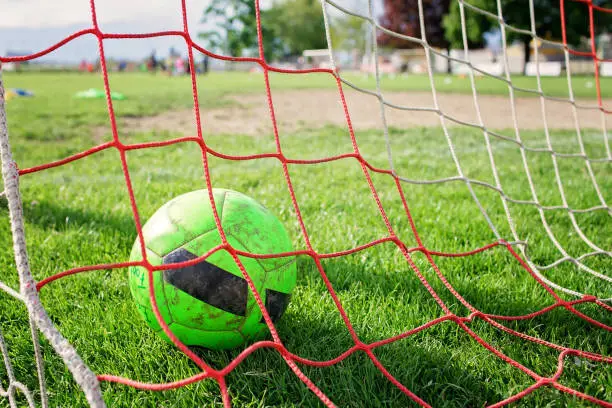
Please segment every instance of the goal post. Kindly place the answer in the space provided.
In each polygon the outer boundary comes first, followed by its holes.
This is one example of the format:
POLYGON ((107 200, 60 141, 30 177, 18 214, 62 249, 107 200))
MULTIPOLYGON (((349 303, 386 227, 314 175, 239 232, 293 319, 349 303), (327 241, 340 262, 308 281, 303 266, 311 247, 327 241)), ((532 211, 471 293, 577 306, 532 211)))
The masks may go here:
MULTIPOLYGON (((75 349, 62 335, 57 329, 47 313, 38 296, 36 284, 31 274, 26 244, 21 195, 19 189, 19 172, 16 164, 13 160, 9 140, 5 106, 5 93, 0 65, 0 154, 2 161, 2 174, 4 185, 4 194, 8 203, 15 260, 20 283, 19 293, 0 280, 0 288, 26 306, 30 320, 31 332, 39 381, 40 402, 42 407, 46 408, 48 404, 45 381, 44 368, 44 363, 41 352, 38 331, 39 329, 73 374, 75 380, 84 391, 88 401, 92 407, 100 407, 104 406, 98 381, 94 374, 82 360, 75 349)), ((30 407, 35 407, 34 399, 30 391, 14 377, 5 343, 0 328, 0 345, 9 382, 6 390, 0 389, 0 396, 6 396, 11 407, 17 406, 15 393, 17 389, 23 393, 30 407)))
MULTIPOLYGON (((502 0, 496 1, 496 11, 484 10, 468 0, 458 0, 463 47, 450 56, 427 42, 425 0, 417 0, 420 32, 415 37, 392 31, 378 24, 373 1, 368 0, 366 13, 350 10, 335 0, 320 0, 328 49, 304 52, 305 58, 327 56, 329 65, 322 63, 314 68, 279 68, 264 59, 259 0, 255 0, 259 57, 222 56, 202 47, 189 33, 186 1, 182 0, 183 30, 135 34, 102 32, 97 24, 95 0, 91 0, 92 28, 85 29, 34 55, 0 57, 1 64, 34 60, 83 35, 93 35, 99 43, 102 77, 112 131, 112 140, 52 162, 21 168, 14 162, 9 140, 2 71, 0 65, 0 155, 19 287, 13 287, 0 276, 0 291, 26 307, 30 325, 39 390, 30 390, 14 374, 0 315, 0 349, 7 380, 0 383, 0 404, 6 400, 11 408, 18 406, 17 393, 22 394, 29 407, 49 407, 39 332, 68 368, 91 407, 106 407, 102 392, 105 382, 148 391, 163 391, 182 387, 208 379, 217 383, 224 406, 232 406, 226 377, 241 363, 260 348, 276 350, 294 376, 326 406, 344 405, 344 401, 334 401, 302 367, 332 367, 355 353, 363 353, 376 369, 410 401, 424 407, 440 402, 426 400, 392 374, 374 352, 378 348, 423 332, 443 322, 451 323, 497 359, 530 377, 531 385, 490 404, 496 407, 514 403, 545 386, 592 403, 609 406, 610 402, 563 384, 560 378, 566 357, 572 356, 604 364, 612 364, 612 357, 559 344, 522 331, 511 324, 537 318, 557 309, 567 311, 573 319, 584 321, 595 330, 612 331, 610 325, 587 314, 578 307, 587 304, 612 314, 612 296, 600 296, 566 287, 550 272, 567 263, 573 267, 571 274, 585 274, 607 285, 612 283, 609 270, 599 269, 588 261, 599 256, 609 266, 612 252, 593 237, 593 233, 576 216, 595 213, 612 214, 605 186, 593 166, 612 163, 608 126, 612 111, 602 91, 602 64, 611 62, 597 53, 593 13, 612 14, 612 9, 590 0, 560 0, 562 40, 543 38, 538 32, 533 0, 524 3, 530 20, 529 28, 518 28, 507 22, 502 0), (147 269, 149 283, 162 268, 153 266, 147 259, 139 211, 126 158, 127 151, 161 148, 182 143, 194 143, 202 154, 205 187, 212 192, 210 160, 214 158, 237 161, 273 159, 282 167, 293 214, 306 248, 289 254, 255 254, 236 250, 227 241, 217 214, 215 222, 223 242, 203 257, 220 250, 229 251, 247 281, 273 337, 249 346, 222 369, 215 369, 174 335, 157 307, 153 288, 149 295, 159 326, 200 372, 173 382, 151 383, 110 373, 97 373, 61 333, 37 293, 45 285, 75 274, 137 266, 147 269), (130 262, 118 259, 113 264, 83 265, 57 273, 37 282, 31 274, 19 179, 86 158, 106 150, 116 151, 121 159, 121 171, 143 256, 142 261, 130 262), (187 46, 197 134, 157 142, 133 142, 119 138, 104 51, 104 39, 121 41, 170 35, 181 37, 187 46), (384 243, 392 244, 442 312, 440 317, 390 337, 367 343, 359 337, 326 271, 323 261, 351 255, 384 243), (311 258, 354 344, 332 360, 317 361, 295 354, 284 345, 240 257, 260 259, 291 255, 311 258), (220 154, 208 145, 201 121, 193 51, 219 60, 257 64, 262 68, 276 151, 248 156, 220 154), (344 251, 320 254, 311 243, 289 166, 304 166, 354 159, 387 231, 384 237, 344 251), (284 154, 268 74, 296 75, 318 73, 329 75, 345 118, 353 152, 320 159, 291 158, 284 154), (551 298, 553 303, 526 315, 510 316, 487 313, 475 307, 451 282, 435 258, 466 258, 495 249, 506 251, 510 259, 551 298), (413 218, 408 198, 425 201, 426 197, 410 197, 411 186, 444 185, 454 183, 466 186, 471 201, 495 238, 487 245, 459 253, 426 247, 418 221, 413 218), (454 174, 446 178, 424 179, 403 173, 397 162, 402 153, 393 146, 389 111, 436 114, 438 130, 451 157, 454 174), (421 79, 430 85, 432 106, 403 104, 389 100, 378 58, 382 53, 376 37, 381 32, 423 48, 426 70, 421 79), (507 37, 511 31, 560 50, 568 97, 551 96, 544 90, 541 51, 534 46, 532 66, 536 89, 527 89, 518 83, 509 61, 507 37), (334 13, 360 18, 369 25, 366 54, 374 60, 374 89, 368 89, 340 70, 332 36, 334 13), (360 151, 347 102, 346 88, 375 98, 379 109, 371 114, 380 117, 388 167, 375 167, 360 151), (550 375, 540 375, 479 335, 468 324, 477 319, 506 335, 553 350, 558 358, 558 370, 550 375), (469 97, 477 118, 468 122, 443 108, 433 58, 444 58, 464 67, 469 85, 469 97), (477 13, 495 22, 501 32, 501 56, 495 73, 472 61, 467 13, 477 13), (469 175, 457 151, 454 125, 480 133, 492 182, 469 175), (483 76, 503 83, 512 125, 507 134, 488 124, 478 82, 483 76), (584 173, 599 202, 592 207, 574 208, 558 161, 567 158, 584 162, 584 173), (538 262, 529 251, 531 243, 516 223, 517 206, 535 210, 547 241, 555 248, 555 259, 547 263, 538 262), (528 199, 514 197, 500 175, 499 158, 492 145, 501 140, 519 150, 518 173, 527 180, 528 199), (578 151, 569 153, 556 150, 547 105, 554 102, 568 104, 578 151), (565 27, 564 4, 569 1, 583 3, 590 22, 589 50, 574 49, 568 41, 565 27), (399 237, 373 180, 373 175, 390 179, 416 246, 411 246, 399 237), (525 140, 518 113, 519 93, 533 94, 543 125, 540 131, 542 146, 533 147, 525 140), (555 192, 561 199, 561 205, 549 206, 540 199, 529 157, 532 153, 551 161, 555 192), (574 56, 592 61, 596 102, 589 104, 574 96, 575 76, 572 71, 574 56), (597 157, 591 156, 584 141, 584 126, 580 120, 582 110, 595 114, 600 121, 588 125, 597 129, 603 147, 597 157), (573 239, 579 240, 585 251, 577 254, 568 249, 554 228, 551 212, 567 215, 573 239), (469 312, 465 317, 456 313, 414 258, 414 254, 422 254, 439 285, 469 312), (503 210, 502 219, 484 204, 482 190, 495 194, 503 210)), ((189 262, 179 262, 174 267, 185 267, 189 262)), ((212 193, 210 199, 212 208, 216 208, 212 193)))

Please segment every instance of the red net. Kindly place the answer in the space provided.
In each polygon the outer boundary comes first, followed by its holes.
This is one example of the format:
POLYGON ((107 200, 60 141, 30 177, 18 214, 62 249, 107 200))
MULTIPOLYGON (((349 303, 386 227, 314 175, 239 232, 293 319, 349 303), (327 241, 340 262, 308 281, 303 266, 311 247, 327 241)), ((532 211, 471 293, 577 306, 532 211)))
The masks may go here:
MULTIPOLYGON (((182 0, 183 30, 136 34, 104 33, 99 29, 95 1, 90 0, 93 27, 72 34, 46 50, 27 56, 0 58, 0 62, 15 62, 31 60, 45 55, 81 36, 94 35, 98 41, 101 69, 112 132, 112 140, 58 161, 20 170, 20 176, 60 166, 107 149, 116 149, 119 153, 143 260, 138 262, 123 262, 80 267, 56 274, 38 282, 38 289, 60 278, 83 272, 140 266, 147 269, 150 283, 154 272, 167 269, 184 267, 201 261, 217 251, 224 250, 231 254, 247 282, 265 319, 273 340, 258 342, 246 348, 223 369, 215 369, 178 340, 161 317, 154 293, 154 286, 150 284, 150 300, 159 324, 173 343, 202 370, 199 374, 172 383, 147 383, 112 375, 98 375, 99 381, 119 383, 140 389, 156 391, 173 389, 210 378, 218 382, 225 407, 231 406, 225 377, 258 348, 271 348, 277 350, 294 374, 329 408, 335 404, 299 369, 298 364, 317 367, 331 366, 358 352, 365 353, 385 377, 412 400, 422 406, 431 406, 396 379, 375 356, 373 350, 428 329, 443 322, 452 322, 496 357, 518 369, 533 379, 533 385, 490 406, 503 406, 520 399, 542 387, 552 387, 560 391, 603 406, 612 406, 612 404, 563 385, 558 381, 563 372, 565 357, 576 356, 597 362, 612 363, 611 357, 566 347, 525 334, 507 327, 503 322, 531 319, 557 309, 563 309, 603 330, 612 331, 611 327, 588 316, 576 309, 577 304, 594 303, 608 312, 612 312, 612 307, 592 296, 587 295, 572 301, 564 300, 538 276, 514 249, 511 243, 502 239, 472 251, 461 253, 449 253, 430 250, 424 246, 408 206, 400 178, 393 171, 374 167, 361 155, 351 122, 340 77, 334 69, 282 69, 269 65, 264 58, 259 3, 255 0, 259 51, 259 58, 232 57, 216 54, 198 45, 189 34, 185 1, 182 0), (197 259, 181 263, 153 266, 147 260, 141 222, 126 159, 126 152, 131 150, 156 148, 181 143, 194 143, 201 150, 206 184, 216 224, 222 243, 197 259), (187 45, 192 87, 194 116, 197 126, 197 135, 156 142, 125 144, 119 138, 109 83, 103 40, 148 38, 162 36, 181 36, 187 45), (405 260, 443 312, 441 316, 427 323, 395 336, 371 343, 365 343, 359 338, 322 265, 322 260, 351 254, 390 241, 398 247, 405 260), (208 162, 210 156, 239 161, 273 158, 281 163, 285 180, 307 249, 282 254, 254 254, 235 249, 227 242, 214 201, 208 162), (326 361, 313 361, 292 353, 284 345, 252 281, 238 256, 257 258, 283 257, 300 255, 312 258, 355 344, 334 359, 326 361), (389 234, 384 237, 346 251, 331 253, 318 253, 313 249, 302 216, 288 169, 289 164, 306 165, 339 160, 357 160, 389 234), (226 61, 256 63, 263 69, 266 93, 276 146, 276 152, 243 156, 223 154, 210 148, 202 134, 193 49, 213 58, 226 61), (300 160, 286 157, 281 148, 268 72, 275 72, 296 75, 316 72, 329 74, 335 81, 344 112, 353 147, 352 152, 316 160, 300 160), (512 256, 554 300, 554 303, 536 312, 520 316, 506 316, 483 313, 473 306, 454 289, 436 264, 434 257, 467 257, 496 247, 504 247, 512 256), (556 372, 551 376, 542 376, 504 354, 469 328, 467 323, 479 319, 508 334, 558 351, 558 364, 556 372), (393 179, 417 246, 409 247, 396 235, 383 207, 371 177, 372 173, 383 174, 393 179), (411 257, 414 252, 422 252, 437 276, 456 299, 471 312, 466 318, 453 313, 433 288, 411 257)), ((591 52, 580 52, 570 48, 563 28, 563 44, 570 54, 591 58, 595 66, 595 79, 599 108, 605 115, 612 112, 603 106, 600 86, 599 65, 603 61, 596 54, 593 16, 595 12, 612 13, 612 9, 594 5, 591 0, 573 0, 584 3, 589 12, 591 52)), ((560 8, 564 27, 564 0, 560 0, 560 8)))
POLYGON ((568 46, 568 40, 566 30, 565 2, 562 0, 560 2, 562 38, 563 44, 570 54, 590 58, 593 62, 598 104, 601 110, 606 114, 612 114, 612 110, 611 110, 603 105, 600 82, 600 64, 603 62, 612 63, 612 59, 608 59, 600 58, 597 54, 597 50, 595 38, 595 13, 612 14, 612 8, 607 8, 593 4, 593 0, 571 0, 580 3, 584 3, 588 8, 589 30, 590 28, 589 36, 590 52, 583 52, 575 50, 568 46))

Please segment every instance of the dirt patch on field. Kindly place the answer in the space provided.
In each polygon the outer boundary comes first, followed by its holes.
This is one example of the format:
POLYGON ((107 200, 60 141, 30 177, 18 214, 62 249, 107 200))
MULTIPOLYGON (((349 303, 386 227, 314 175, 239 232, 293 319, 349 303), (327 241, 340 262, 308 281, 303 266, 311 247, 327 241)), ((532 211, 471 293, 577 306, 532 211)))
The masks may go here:
MULTIPOLYGON (((330 90, 309 90, 305 91, 278 91, 273 94, 274 107, 279 133, 284 134, 303 128, 319 128, 327 125, 346 126, 345 115, 338 92, 330 90)), ((273 131, 268 104, 265 94, 247 94, 226 97, 235 103, 227 107, 201 110, 202 127, 205 133, 221 134, 225 133, 254 135, 269 134, 273 131)), ((387 125, 398 128, 406 128, 418 126, 440 126, 440 116, 435 112, 425 111, 434 107, 432 94, 423 92, 394 92, 385 94, 385 100, 396 105, 413 109, 409 111, 386 106, 385 113, 387 125)), ((546 100, 543 111, 539 98, 516 98, 516 113, 519 129, 540 129, 544 127, 544 116, 550 129, 575 129, 575 117, 571 103, 546 100)), ((168 111, 154 117, 126 118, 121 120, 122 132, 169 131, 189 135, 196 134, 193 110, 168 111)), ((381 109, 377 97, 348 89, 346 93, 346 100, 353 127, 358 130, 371 129, 382 129, 381 109)), ((514 128, 510 97, 482 95, 478 97, 480 114, 485 126, 492 129, 514 128)), ((450 94, 440 94, 437 99, 441 111, 449 117, 445 122, 449 126, 459 125, 450 119, 477 124, 479 120, 472 95, 450 94)), ((602 113, 595 109, 577 109, 578 121, 581 127, 600 128, 602 124, 602 113)), ((593 100, 577 102, 582 105, 595 105, 593 100)), ((612 106, 612 100, 605 100, 603 106, 612 106)))

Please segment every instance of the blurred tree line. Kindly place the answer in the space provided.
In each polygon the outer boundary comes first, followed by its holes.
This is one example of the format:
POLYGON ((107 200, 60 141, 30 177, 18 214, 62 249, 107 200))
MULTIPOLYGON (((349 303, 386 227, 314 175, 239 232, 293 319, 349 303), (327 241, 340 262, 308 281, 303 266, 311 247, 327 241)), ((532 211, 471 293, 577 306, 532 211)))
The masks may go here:
MULTIPOLYGON (((462 17, 458 0, 383 0, 383 13, 378 18, 378 23, 387 30, 405 36, 420 39, 424 36, 430 46, 447 49, 454 48, 463 49, 462 21, 465 21, 466 41, 469 48, 480 47, 484 44, 485 33, 499 26, 497 0, 465 0, 464 3, 491 14, 479 12, 464 4, 462 17), (426 29, 421 33, 421 18, 426 29), (419 1, 422 7, 422 17, 419 12, 419 1)), ((271 5, 260 10, 263 45, 266 60, 299 55, 305 50, 327 48, 324 23, 320 0, 273 0, 271 5)), ((235 56, 247 55, 258 56, 258 42, 255 12, 255 0, 213 0, 205 10, 203 20, 214 25, 214 29, 200 34, 210 48, 235 56)), ((533 0, 536 34, 540 37, 558 41, 562 39, 561 3, 565 12, 566 39, 572 45, 576 45, 584 38, 591 37, 588 7, 585 3, 575 0, 533 0)), ((367 36, 371 36, 371 26, 364 19, 346 14, 330 13, 330 26, 334 49, 359 50, 364 54, 367 44, 367 36)), ((532 27, 529 2, 525 0, 501 0, 503 23, 518 29, 531 31, 532 27)), ((422 47, 419 43, 378 29, 376 39, 380 47, 406 49, 422 47)), ((612 13, 594 11, 595 35, 612 30, 612 13)), ((530 60, 530 36, 506 28, 506 42, 519 41, 523 43, 525 64, 530 60)), ((612 0, 591 0, 596 7, 612 8, 612 0)))
MULTIPOLYGON (((562 27, 561 4, 564 10, 564 21, 567 43, 573 46, 578 46, 583 39, 591 37, 588 6, 584 3, 576 0, 533 0, 534 28, 532 24, 529 2, 522 0, 501 0, 503 22, 508 26, 530 32, 534 29, 537 36, 549 40, 562 41, 562 27)), ((476 11, 469 7, 464 6, 463 16, 465 23, 468 48, 479 46, 483 44, 484 34, 493 28, 500 28, 500 22, 492 17, 476 11)), ((458 1, 453 1, 442 19, 445 35, 451 47, 463 49, 462 19, 458 1)), ((530 48, 531 36, 506 28, 506 40, 507 44, 517 41, 522 42, 525 63, 523 71, 530 60, 530 48)), ((594 36, 612 30, 612 13, 594 11, 594 36)), ((470 5, 498 16, 497 0, 468 0, 470 5)), ((593 4, 608 8, 612 8, 612 0, 593 0, 593 4)))
MULTIPOLYGON (((306 49, 319 49, 327 47, 320 0, 281 0, 273 2, 271 7, 260 9, 261 25, 264 55, 266 60, 270 60, 281 57, 300 54, 306 49)), ((234 56, 259 56, 256 17, 255 0, 213 0, 204 11, 203 21, 215 23, 215 29, 199 34, 206 41, 209 48, 234 56)))

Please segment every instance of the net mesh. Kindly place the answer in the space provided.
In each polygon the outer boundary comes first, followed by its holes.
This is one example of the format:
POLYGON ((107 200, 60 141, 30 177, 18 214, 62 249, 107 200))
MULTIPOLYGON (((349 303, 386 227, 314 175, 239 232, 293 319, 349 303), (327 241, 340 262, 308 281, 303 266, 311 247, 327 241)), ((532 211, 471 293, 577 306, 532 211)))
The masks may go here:
MULTIPOLYGON (((19 292, 0 280, 0 289, 26 305, 28 309, 40 384, 41 406, 47 406, 43 365, 38 338, 38 329, 63 359, 92 406, 104 406, 99 382, 114 382, 141 389, 161 391, 180 387, 210 378, 218 382, 225 407, 231 405, 225 377, 258 348, 276 349, 291 370, 327 407, 335 404, 303 373, 298 364, 319 367, 335 365, 354 353, 363 352, 388 380, 412 400, 422 406, 430 405, 394 377, 373 353, 374 349, 413 335, 445 322, 452 322, 497 358, 523 372, 534 380, 532 385, 490 406, 502 406, 518 400, 542 387, 552 387, 560 391, 603 406, 612 404, 559 383, 567 356, 575 356, 597 362, 612 363, 611 357, 559 345, 510 328, 506 322, 532 319, 556 309, 563 309, 601 329, 611 331, 611 327, 582 313, 575 306, 589 302, 611 313, 610 300, 566 288, 546 276, 546 271, 562 263, 571 262, 581 271, 607 282, 612 282, 609 276, 586 265, 584 259, 596 256, 610 257, 611 253, 592 242, 576 220, 576 214, 603 211, 612 214, 599 185, 591 164, 612 162, 605 117, 612 112, 602 99, 599 74, 599 64, 606 61, 597 56, 594 35, 594 13, 612 13, 612 9, 594 5, 591 0, 570 0, 583 3, 589 17, 591 50, 587 52, 573 50, 566 37, 564 9, 566 0, 559 1, 564 40, 560 43, 537 36, 533 0, 527 5, 531 23, 529 29, 519 29, 505 23, 501 1, 497 1, 497 14, 483 10, 463 0, 459 0, 464 49, 463 58, 451 57, 429 45, 426 36, 422 0, 418 1, 421 32, 420 38, 406 36, 381 27, 374 17, 372 1, 368 1, 368 13, 364 15, 348 10, 331 0, 321 0, 331 63, 331 69, 282 69, 268 64, 264 59, 259 2, 255 0, 259 57, 247 58, 218 55, 198 45, 188 32, 186 0, 182 0, 183 30, 137 34, 104 33, 98 26, 95 0, 90 0, 92 27, 73 34, 48 49, 32 55, 0 58, 2 63, 32 60, 45 55, 81 36, 94 35, 98 41, 101 69, 113 140, 64 159, 25 169, 18 169, 11 156, 6 123, 3 88, 0 82, 0 142, 5 190, 10 212, 16 263, 21 285, 19 292), (40 302, 37 291, 47 284, 66 276, 92 271, 141 266, 147 269, 150 282, 155 271, 184 266, 204 259, 220 249, 231 255, 243 274, 270 330, 272 341, 260 341, 248 347, 224 368, 215 369, 178 340, 161 317, 151 285, 150 300, 160 325, 173 343, 202 370, 199 374, 171 383, 144 383, 133 379, 93 373, 55 327, 40 302), (202 152, 206 188, 213 191, 208 162, 212 156, 230 160, 255 160, 272 157, 280 162, 293 207, 307 249, 283 254, 253 254, 235 249, 227 242, 211 192, 209 197, 222 243, 196 260, 156 267, 148 262, 142 235, 142 227, 126 159, 126 152, 172 145, 181 143, 195 143, 202 152), (18 184, 20 177, 63 165, 108 149, 118 150, 142 254, 143 261, 85 266, 61 272, 36 283, 31 274, 26 250, 21 201, 18 184), (160 36, 178 36, 184 39, 188 52, 197 135, 162 141, 128 144, 120 140, 112 102, 103 39, 151 38, 160 36), (355 253, 386 242, 395 244, 420 281, 442 310, 442 316, 393 337, 367 344, 359 338, 322 265, 322 260, 355 253), (315 361, 294 354, 285 347, 240 257, 282 257, 300 254, 312 258, 355 344, 333 360, 315 361), (218 60, 255 63, 262 67, 269 110, 276 146, 276 152, 244 156, 232 156, 217 152, 208 146, 202 132, 194 56, 194 50, 218 60), (313 249, 296 196, 288 166, 331 162, 339 160, 355 160, 359 165, 388 233, 385 237, 342 252, 319 253, 313 249), (327 73, 335 81, 353 146, 352 152, 316 160, 289 159, 282 152, 269 77, 270 72, 290 74, 327 73), (495 247, 504 248, 549 295, 554 303, 535 312, 520 316, 504 316, 484 313, 472 305, 452 286, 435 262, 434 257, 467 257, 490 250, 495 247), (406 201, 405 184, 430 184, 463 182, 497 240, 487 245, 465 253, 450 253, 431 250, 424 245, 406 201), (437 114, 456 170, 456 176, 432 180, 414 180, 396 172, 386 116, 388 108, 437 114), (433 100, 432 107, 402 106, 388 101, 382 91, 376 36, 377 30, 424 48, 433 100), (538 47, 535 51, 537 90, 525 89, 513 84, 508 61, 506 35, 510 30, 562 50, 566 62, 569 99, 548 96, 542 89, 538 47), (342 77, 336 68, 330 30, 330 8, 362 19, 371 25, 371 47, 375 62, 376 91, 364 89, 342 77), (353 130, 344 91, 344 85, 376 97, 379 101, 388 157, 389 169, 376 168, 363 157, 353 130), (477 121, 472 123, 454 117, 440 108, 433 75, 432 58, 435 54, 467 67, 477 121), (478 335, 466 324, 478 318, 499 331, 558 351, 557 371, 551 376, 542 376, 508 356, 478 335), (496 76, 470 62, 466 29, 466 10, 484 15, 497 22, 501 31, 503 76, 496 76), (476 74, 490 76, 506 84, 511 106, 514 136, 510 137, 488 129, 482 116, 476 82, 476 74), (450 122, 482 131, 495 184, 466 176, 449 131, 450 122), (547 236, 559 252, 559 258, 546 265, 539 265, 530 258, 526 241, 521 239, 512 216, 510 204, 530 206, 537 210, 547 236), (491 145, 492 139, 501 139, 513 143, 520 149, 522 170, 527 178, 531 199, 522 201, 507 194, 501 181, 491 145), (559 157, 570 157, 583 160, 600 204, 589 208, 571 208, 558 165, 559 157), (385 175, 393 180, 417 245, 409 248, 394 231, 372 180, 372 173, 385 175), (554 150, 547 121, 546 104, 549 99, 571 105, 579 152, 561 153, 554 150), (517 116, 516 92, 535 92, 539 100, 546 144, 544 148, 529 147, 522 139, 517 116), (555 181, 563 203, 559 206, 543 206, 538 197, 527 157, 527 151, 547 156, 552 160, 555 181), (570 59, 572 55, 590 58, 593 63, 598 105, 585 105, 574 99, 570 59), (587 155, 578 118, 579 110, 594 110, 599 112, 606 156, 593 158, 587 155), (562 245, 551 228, 548 216, 549 211, 562 211, 567 213, 576 236, 590 248, 589 252, 574 257, 562 245), (465 317, 454 314, 433 287, 412 258, 413 253, 422 253, 448 291, 471 312, 465 317), (491 189, 500 197, 512 238, 504 237, 479 199, 475 186, 491 189), (565 300, 558 292, 572 295, 574 300, 565 300)), ((8 387, 0 388, 0 396, 7 398, 11 407, 17 406, 16 393, 21 391, 30 407, 36 406, 32 392, 15 378, 4 338, 0 330, 0 346, 8 378, 8 387)))

